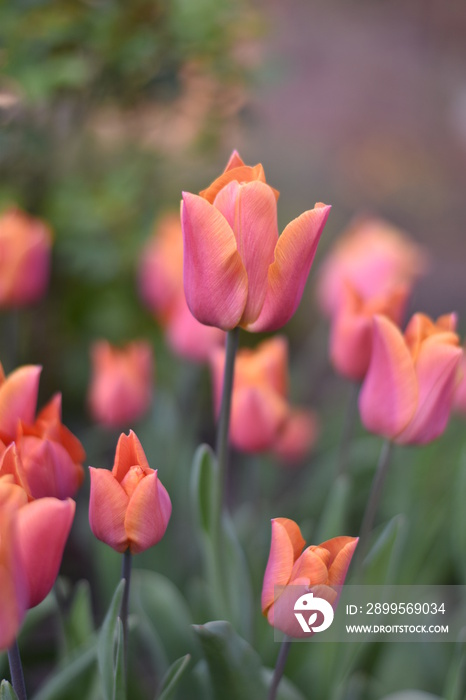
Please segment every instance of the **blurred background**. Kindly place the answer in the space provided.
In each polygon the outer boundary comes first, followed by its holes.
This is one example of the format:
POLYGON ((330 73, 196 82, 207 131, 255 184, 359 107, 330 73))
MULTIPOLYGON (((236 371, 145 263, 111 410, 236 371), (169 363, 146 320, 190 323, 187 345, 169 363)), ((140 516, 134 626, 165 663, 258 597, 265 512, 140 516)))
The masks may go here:
MULTIPOLYGON (((184 584, 190 574, 199 574, 198 551, 186 540, 189 529, 189 469, 198 440, 214 441, 210 380, 206 369, 174 357, 166 345, 162 329, 141 301, 137 280, 140 254, 160 215, 178 210, 181 190, 200 191, 222 170, 235 147, 248 165, 262 161, 270 184, 280 190, 279 221, 280 227, 319 200, 333 205, 315 267, 354 216, 366 212, 386 218, 428 249, 432 262, 430 273, 416 287, 411 308, 435 315, 457 310, 461 333, 466 331, 466 6, 463 0, 392 0, 141 0, 19 0, 0 4, 0 212, 13 204, 48 222, 54 237, 51 281, 46 297, 28 309, 2 312, 1 352, 6 372, 23 363, 42 364, 40 406, 56 391, 63 392, 64 422, 78 435, 93 466, 111 467, 118 432, 94 425, 87 406, 91 344, 102 337, 118 345, 138 337, 151 340, 156 356, 156 397, 150 413, 135 426, 149 459, 173 497, 174 514, 169 537, 140 561, 175 581, 196 611, 196 594, 184 584)), ((299 312, 286 329, 291 345, 291 392, 297 401, 310 403, 321 412, 322 441, 308 468, 287 473, 267 457, 234 457, 233 489, 238 503, 247 495, 235 517, 246 547, 258 592, 269 548, 269 517, 292 516, 310 536, 331 483, 347 388, 328 366, 326 326, 317 315, 312 273, 299 312)), ((413 508, 406 493, 419 495, 404 542, 407 550, 399 580, 420 583, 455 583, 463 581, 465 532, 453 538, 451 517, 464 523, 460 503, 451 516, 448 498, 461 490, 456 477, 464 426, 458 420, 448 441, 410 454, 414 466, 407 476, 403 457, 396 458, 394 472, 400 480, 389 485, 385 504, 386 516, 413 508), (426 557, 440 539, 447 546, 426 565, 426 557), (413 557, 410 541, 424 541, 413 557)), ((386 652, 366 652, 353 677, 353 697, 374 698, 408 686, 440 694, 450 659, 448 649, 406 652, 402 645, 388 645, 386 652)), ((64 572, 74 581, 85 573, 95 585, 94 612, 99 621, 119 574, 119 559, 89 535, 86 507, 87 477, 64 572)), ((360 431, 354 451, 354 491, 346 532, 354 535, 380 444, 360 431)), ((302 644, 289 668, 302 691, 319 671, 319 652, 302 644)), ((256 643, 267 663, 274 664, 276 651, 266 623, 259 619, 256 643)), ((41 682, 47 659, 37 662, 32 641, 29 661, 41 682)), ((242 343, 253 345, 257 339, 243 334, 242 343)))

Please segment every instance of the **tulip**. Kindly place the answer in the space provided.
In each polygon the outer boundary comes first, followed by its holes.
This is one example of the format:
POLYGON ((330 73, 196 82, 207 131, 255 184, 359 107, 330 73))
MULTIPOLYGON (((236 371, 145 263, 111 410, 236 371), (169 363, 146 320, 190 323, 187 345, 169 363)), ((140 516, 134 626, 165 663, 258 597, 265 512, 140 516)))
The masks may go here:
POLYGON ((142 417, 148 410, 152 401, 154 364, 152 350, 149 344, 144 341, 132 342, 120 349, 112 346, 106 341, 102 340, 95 343, 91 348, 92 376, 88 392, 88 401, 91 414, 95 421, 107 427, 117 427, 126 425, 142 417))
POLYGON ((84 472, 81 464, 85 457, 85 453, 79 441, 61 422, 61 396, 57 393, 36 416, 36 406, 41 368, 37 366, 28 366, 20 367, 5 378, 0 367, 0 475, 7 474, 12 475, 16 483, 23 487, 30 499, 40 498, 48 496, 62 499, 73 496, 81 485, 84 477, 84 472))
POLYGON ((332 363, 338 373, 347 378, 358 381, 364 378, 370 361, 372 344, 372 320, 375 314, 385 315, 396 323, 401 323, 409 291, 405 285, 398 285, 389 293, 380 297, 375 297, 364 301, 348 282, 345 289, 345 295, 339 310, 334 316, 332 320, 330 335, 330 355, 332 363))
POLYGON ((416 279, 425 272, 428 264, 427 256, 421 247, 410 241, 406 235, 389 223, 375 218, 360 218, 353 222, 334 247, 327 257, 319 271, 317 290, 319 304, 323 312, 328 316, 333 317, 345 302, 347 294, 347 285, 351 286, 357 296, 364 302, 374 299, 380 299, 391 295, 393 290, 403 285, 409 290, 416 279))
POLYGON ((225 335, 220 329, 202 324, 192 315, 187 305, 183 285, 183 238, 179 215, 166 214, 158 223, 142 252, 139 273, 139 284, 141 296, 145 303, 165 330, 165 337, 170 348, 179 356, 196 362, 206 362, 213 347, 225 343, 225 335))
POLYGON ((184 242, 184 288, 188 305, 193 315, 202 323, 228 330, 239 326, 254 332, 277 330, 292 317, 298 306, 330 208, 320 203, 288 224, 279 238, 277 223, 277 193, 265 181, 261 164, 252 168, 243 165, 238 155, 233 154, 226 171, 200 196, 184 192, 181 213, 184 242))
MULTIPOLYGON (((230 440, 232 445, 239 450, 252 453, 267 450, 273 451, 286 461, 293 462, 299 461, 306 453, 315 440, 317 433, 317 421, 312 411, 292 409, 287 400, 288 386, 288 346, 285 338, 277 336, 260 344, 255 350, 243 349, 237 353, 233 386, 230 426, 230 440)), ((213 379, 215 412, 218 418, 221 403, 225 357, 225 349, 216 348, 211 354, 211 366, 213 379)))
POLYGON ((16 517, 16 508, 9 509, 5 507, 0 488, 0 588, 1 592, 0 599, 0 651, 7 650, 15 641, 27 608, 27 601, 28 591, 26 578, 21 565, 16 517))
POLYGON ((0 215, 0 306, 7 307, 19 307, 39 300, 44 294, 48 285, 52 239, 51 232, 44 222, 29 216, 18 209, 12 208, 0 215))
POLYGON ((453 401, 458 367, 462 356, 458 337, 455 332, 456 318, 454 314, 442 316, 434 322, 426 316, 418 313, 413 316, 406 329, 404 335, 394 323, 384 316, 374 316, 372 354, 368 371, 364 380, 359 399, 361 419, 366 429, 401 444, 425 444, 440 436, 446 428, 453 401))
POLYGON ((27 607, 32 608, 42 602, 51 590, 59 572, 65 546, 69 535, 75 512, 75 502, 71 499, 61 500, 50 497, 44 497, 29 503, 18 510, 17 517, 19 550, 23 569, 28 585, 28 600, 27 607))
POLYGON ((454 396, 453 408, 458 414, 466 415, 466 357, 463 346, 463 354, 458 369, 456 386, 454 396))
POLYGON ((142 447, 134 432, 130 430, 129 435, 122 434, 119 439, 112 471, 90 467, 91 485, 89 511, 90 527, 95 536, 120 553, 128 549, 134 554, 141 552, 158 543, 165 533, 171 513, 171 502, 166 490, 158 478, 157 471, 150 468, 142 447))
POLYGON ((294 604, 298 598, 306 592, 313 591, 318 596, 328 601, 335 610, 339 596, 339 589, 343 584, 359 538, 342 536, 333 538, 317 546, 310 546, 303 550, 305 543, 298 525, 292 520, 285 518, 272 519, 272 536, 270 553, 264 577, 262 593, 262 611, 271 625, 293 637, 305 636, 294 615, 294 604))

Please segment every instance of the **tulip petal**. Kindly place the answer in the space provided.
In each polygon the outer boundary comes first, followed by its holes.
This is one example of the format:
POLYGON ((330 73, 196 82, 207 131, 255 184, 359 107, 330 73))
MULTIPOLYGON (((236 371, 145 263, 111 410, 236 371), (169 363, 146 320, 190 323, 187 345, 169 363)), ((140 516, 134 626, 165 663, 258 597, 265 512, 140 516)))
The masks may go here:
POLYGON ((290 585, 295 584, 302 579, 306 579, 306 584, 310 586, 327 583, 328 572, 326 564, 315 550, 318 548, 310 546, 298 558, 294 564, 290 580, 290 585))
POLYGON ((248 298, 241 320, 241 325, 246 326, 257 318, 263 305, 267 289, 268 270, 274 259, 274 253, 278 238, 277 213, 276 200, 270 187, 263 182, 257 181, 241 185, 234 180, 221 190, 215 199, 214 205, 224 216, 234 233, 239 253, 247 274, 248 284, 248 298))
POLYGON ((302 409, 291 409, 285 421, 273 446, 274 453, 284 462, 293 464, 302 460, 315 443, 318 437, 319 431, 319 422, 315 413, 310 410, 302 409))
POLYGON ((118 441, 115 456, 114 465, 112 471, 114 477, 120 484, 131 466, 139 465, 145 473, 150 473, 153 471, 149 466, 147 459, 141 444, 134 431, 130 430, 128 435, 122 433, 118 441))
POLYGON ((29 586, 29 595, 28 608, 34 607, 42 601, 51 590, 59 571, 64 549, 71 527, 75 511, 75 502, 70 499, 63 501, 53 498, 41 498, 26 505, 18 511, 17 516, 19 543, 22 563, 29 586))
POLYGON ((424 341, 420 347, 417 362, 415 367, 419 389, 418 407, 411 421, 404 431, 397 436, 396 441, 401 444, 424 444, 433 440, 443 433, 448 421, 452 404, 456 381, 456 374, 462 355, 462 350, 454 345, 438 342, 443 333, 438 336, 432 336, 424 341))
POLYGON ((247 301, 248 289, 247 275, 237 248, 233 232, 223 216, 216 208, 201 197, 184 192, 181 212, 184 241, 184 286, 187 303, 194 316, 202 323, 228 330, 237 326, 242 316, 247 301))
POLYGON ((359 407, 362 422, 367 430, 392 439, 404 429, 413 416, 417 406, 418 394, 417 381, 411 356, 400 330, 385 316, 375 316, 373 323, 373 339, 371 360, 359 398, 359 407))
POLYGON ((110 471, 103 469, 90 468, 91 483, 89 505, 89 521, 92 532, 98 539, 104 542, 119 552, 124 552, 129 545, 124 524, 126 511, 129 499, 123 489, 110 471))
POLYGON ((300 302, 316 251, 318 243, 330 211, 330 206, 319 204, 312 210, 306 211, 287 225, 279 239, 275 251, 275 259, 268 272, 268 287, 264 304, 257 320, 247 326, 247 330, 257 332, 276 330, 288 322, 296 310, 300 302))
POLYGON ((275 586, 286 586, 289 582, 294 563, 300 554, 305 544, 298 526, 294 521, 284 518, 277 518, 272 520, 272 535, 270 551, 264 578, 261 601, 262 607, 262 611, 264 615, 273 603, 275 598, 275 586))
POLYGON ((170 499, 166 490, 157 477, 157 471, 153 471, 139 482, 128 504, 125 519, 125 527, 131 552, 135 554, 141 552, 158 543, 165 533, 170 517, 172 508, 170 499))
POLYGON ((0 651, 7 650, 13 643, 18 634, 20 625, 26 611, 28 595, 27 582, 21 564, 19 550, 18 530, 16 516, 16 512, 1 508, 0 513, 0 645, 0 651))
POLYGON ((42 368, 38 366, 29 365, 21 367, 9 374, 0 388, 0 437, 10 441, 15 439, 19 421, 32 424, 35 417, 40 375, 42 368))
MULTIPOLYGON (((44 436, 53 440, 61 444, 76 464, 82 463, 86 456, 83 446, 79 440, 66 426, 61 423, 62 417, 62 398, 60 393, 56 393, 52 398, 40 411, 37 416, 36 423, 42 430, 44 436)), ((81 482, 85 476, 83 471, 81 482)))
POLYGON ((340 586, 344 583, 349 566, 356 547, 358 543, 358 538, 343 536, 338 536, 319 545, 319 548, 327 550, 330 555, 328 566, 328 580, 327 582, 329 586, 340 586))

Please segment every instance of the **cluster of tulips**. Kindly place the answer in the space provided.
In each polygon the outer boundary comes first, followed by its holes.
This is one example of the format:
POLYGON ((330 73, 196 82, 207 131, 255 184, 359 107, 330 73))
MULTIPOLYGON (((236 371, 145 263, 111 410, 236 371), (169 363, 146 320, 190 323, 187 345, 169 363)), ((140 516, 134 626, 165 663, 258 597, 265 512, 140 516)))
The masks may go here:
MULTIPOLYGON (((290 222, 279 236, 277 221, 278 192, 267 183, 262 165, 247 166, 235 151, 222 174, 200 194, 183 193, 180 217, 170 213, 159 222, 141 257, 139 279, 140 295, 164 329, 168 345, 177 355, 210 365, 218 433, 213 517, 214 523, 212 588, 222 580, 225 508, 223 495, 228 443, 243 452, 271 452, 286 464, 303 461, 319 437, 317 413, 306 407, 295 407, 289 399, 288 344, 285 336, 273 335, 252 348, 237 350, 239 328, 252 333, 271 333, 285 326, 298 307, 331 207, 319 203, 290 222)), ((415 280, 426 271, 429 262, 424 252, 392 226, 374 219, 357 219, 320 268, 316 295, 322 311, 330 320, 330 356, 336 372, 358 383, 360 416, 365 429, 398 444, 426 444, 445 431, 453 405, 464 405, 465 391, 460 369, 462 354, 453 313, 434 320, 417 312, 402 331, 403 318, 415 280)), ((27 610, 44 600, 54 585, 75 511, 73 497, 84 480, 84 451, 80 441, 62 424, 60 395, 55 396, 36 414, 40 367, 25 365, 0 380, 0 650, 9 650, 13 685, 19 699, 26 696, 17 672, 16 638, 27 610)), ((156 545, 165 534, 172 512, 171 500, 132 429, 119 437, 112 471, 90 467, 89 524, 94 535, 126 558, 156 545)), ((307 547, 297 523, 286 517, 273 518, 270 551, 262 588, 262 612, 270 623, 291 637, 299 636, 287 587, 318 591, 335 607, 357 545, 364 551, 373 520, 368 515, 359 537, 342 534, 320 544, 307 547)), ((101 339, 91 350, 93 372, 88 393, 89 410, 96 422, 109 427, 128 426, 147 412, 152 398, 154 362, 150 345, 142 339, 118 349, 101 339)), ((51 235, 45 224, 13 209, 0 218, 0 242, 8 264, 0 270, 0 299, 4 307, 33 302, 46 291, 51 235)), ((283 667, 274 678, 275 692, 283 667)), ((126 586, 129 590, 129 571, 126 567, 126 586)))

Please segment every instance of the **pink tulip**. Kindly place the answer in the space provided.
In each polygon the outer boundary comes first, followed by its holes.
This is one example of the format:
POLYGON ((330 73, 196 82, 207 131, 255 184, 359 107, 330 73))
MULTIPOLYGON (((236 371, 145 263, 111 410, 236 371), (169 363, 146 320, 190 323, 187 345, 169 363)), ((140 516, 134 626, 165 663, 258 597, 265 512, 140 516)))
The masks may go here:
POLYGON ((333 317, 345 302, 348 283, 362 302, 385 298, 401 285, 409 289, 417 278, 426 271, 428 263, 427 256, 421 247, 411 242, 405 234, 386 221, 374 218, 360 218, 353 222, 328 255, 319 272, 317 289, 319 304, 324 314, 333 317))
POLYGON ((456 386, 454 396, 453 407, 456 412, 462 415, 466 415, 466 360, 465 349, 463 346, 463 354, 458 369, 456 386))
POLYGON ((303 550, 305 543, 298 525, 292 520, 285 518, 272 519, 272 537, 270 553, 264 577, 262 593, 262 611, 271 625, 293 637, 311 636, 303 632, 294 615, 294 604, 302 594, 312 591, 317 596, 326 599, 335 610, 339 596, 339 589, 344 583, 349 566, 359 538, 345 537, 336 537, 317 546, 310 546, 303 550))
POLYGON ((2 489, 0 489, 0 624, 0 651, 5 651, 12 645, 16 638, 27 608, 28 590, 26 578, 21 564, 17 523, 16 518, 16 508, 7 508, 2 497, 2 489))
POLYGON ((82 462, 86 456, 79 440, 61 423, 61 397, 58 393, 36 416, 36 405, 41 368, 37 366, 25 366, 17 369, 5 378, 0 366, 0 475, 7 474, 12 475, 16 483, 22 486, 30 499, 41 498, 47 496, 62 498, 73 496, 81 485, 84 477, 82 462))
POLYGON ((160 220, 142 252, 139 274, 139 283, 141 295, 144 301, 164 329, 167 342, 171 349, 179 356, 196 362, 206 362, 212 349, 216 346, 224 343, 225 335, 220 329, 202 324, 191 314, 187 305, 183 285, 183 238, 179 215, 167 214, 160 220))
POLYGON ((171 503, 168 493, 158 478, 157 471, 150 468, 142 447, 134 432, 130 430, 129 435, 122 434, 118 442, 114 465, 112 471, 90 467, 91 483, 89 510, 90 527, 95 536, 119 552, 124 552, 128 547, 132 553, 139 553, 158 543, 165 533, 171 513, 171 503))
POLYGON ((288 224, 280 237, 278 233, 276 191, 264 182, 262 166, 244 166, 238 155, 234 153, 224 174, 199 196, 184 192, 181 214, 184 241, 184 286, 187 303, 194 316, 202 323, 228 330, 239 325, 247 330, 256 332, 277 330, 292 317, 298 306, 330 208, 320 203, 288 224))
MULTIPOLYGON (((288 387, 288 347, 285 337, 277 336, 260 344, 255 350, 243 349, 238 352, 235 365, 230 425, 230 440, 232 445, 239 450, 252 453, 270 450, 289 463, 299 461, 311 447, 317 437, 317 419, 311 411, 305 410, 297 411, 290 406, 287 399, 288 387)), ((219 416, 225 359, 225 349, 218 348, 211 354, 211 365, 213 380, 215 413, 219 416)))
POLYGON ((107 427, 117 427, 124 426, 142 417, 149 409, 153 395, 153 384, 154 362, 151 346, 145 341, 132 342, 120 349, 112 346, 106 340, 96 342, 92 347, 91 354, 93 372, 88 392, 88 399, 91 415, 95 421, 107 427))
POLYGON ((44 294, 48 285, 52 239, 50 230, 41 220, 33 218, 16 208, 12 208, 3 213, 0 217, 0 306, 7 307, 17 307, 29 304, 39 300, 44 294))
POLYGON ((23 570, 25 574, 28 586, 28 608, 35 607, 47 596, 56 580, 75 513, 75 503, 72 499, 60 500, 49 497, 45 497, 29 503, 18 510, 17 517, 19 548, 23 570))
POLYGON ((341 307, 332 319, 330 334, 330 355, 332 363, 338 373, 347 378, 354 380, 362 380, 366 373, 370 362, 372 343, 372 322, 374 315, 378 314, 387 316, 397 324, 401 323, 409 291, 405 285, 397 285, 391 292, 379 297, 374 297, 364 301, 348 282, 345 288, 345 294, 342 300, 341 307))
POLYGON ((462 356, 458 337, 455 332, 456 318, 454 314, 442 316, 435 323, 423 314, 414 314, 403 335, 397 326, 384 316, 375 316, 373 323, 372 356, 359 398, 359 405, 362 422, 369 431, 379 434, 400 444, 425 444, 440 436, 446 428, 453 401, 458 367, 462 356))

